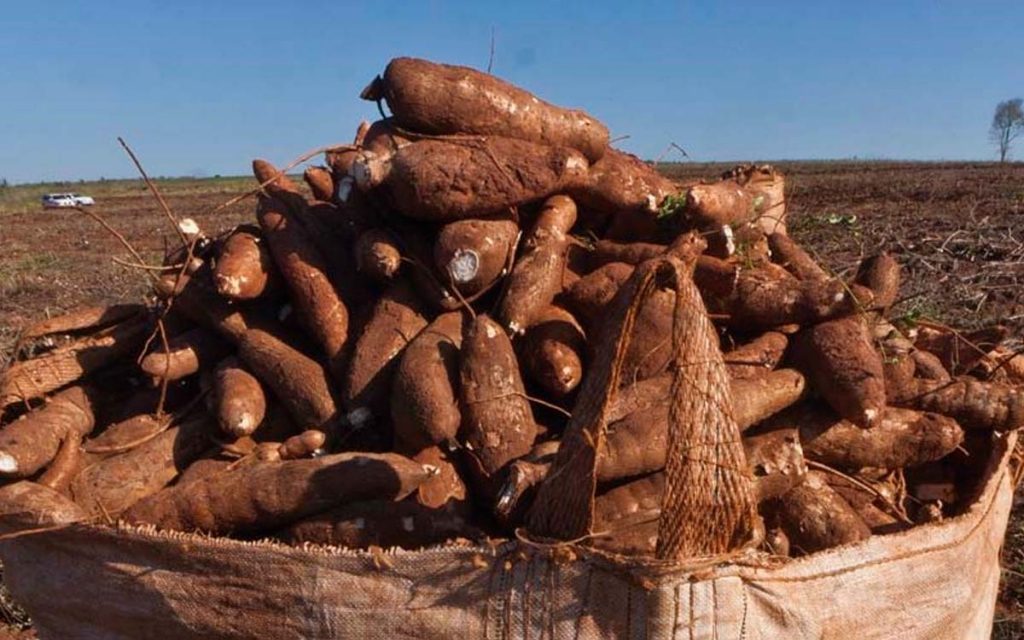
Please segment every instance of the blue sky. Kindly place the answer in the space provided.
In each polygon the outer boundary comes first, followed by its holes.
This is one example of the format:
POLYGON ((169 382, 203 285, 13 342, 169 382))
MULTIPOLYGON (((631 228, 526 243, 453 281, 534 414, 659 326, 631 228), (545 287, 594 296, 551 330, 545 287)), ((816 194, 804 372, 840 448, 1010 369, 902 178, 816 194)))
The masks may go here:
POLYGON ((682 145, 695 160, 873 157, 921 159, 993 159, 986 133, 996 102, 1024 94, 1024 2, 604 2, 400 2, 388 3, 221 1, 8 2, 0 13, 0 174, 13 182, 131 176, 134 170, 114 139, 123 134, 153 175, 242 174, 256 155, 281 163, 321 144, 349 141, 359 120, 375 118, 375 106, 357 99, 361 88, 395 56, 409 55, 486 68, 492 28, 496 44, 494 72, 560 105, 581 107, 606 122, 624 149, 648 158, 659 156, 671 141, 682 145))

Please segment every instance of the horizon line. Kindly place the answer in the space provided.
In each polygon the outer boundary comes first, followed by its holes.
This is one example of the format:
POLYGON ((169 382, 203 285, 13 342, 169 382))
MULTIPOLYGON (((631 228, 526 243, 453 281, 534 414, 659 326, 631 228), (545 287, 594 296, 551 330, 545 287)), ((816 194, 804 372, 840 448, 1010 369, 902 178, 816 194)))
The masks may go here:
MULTIPOLYGON (((1009 159, 1004 162, 997 160, 957 159, 922 159, 852 156, 837 158, 802 158, 699 160, 688 159, 682 160, 661 160, 643 159, 644 162, 656 165, 725 165, 764 164, 862 163, 893 164, 941 164, 1006 165, 1012 166, 1024 164, 1024 159, 1019 160, 1009 159)), ((111 182, 141 180, 139 175, 132 176, 67 179, 48 179, 33 181, 7 182, 7 187, 16 187, 69 184, 78 184, 96 182, 111 182)), ((247 174, 222 174, 215 173, 206 175, 186 174, 174 176, 150 176, 155 180, 180 180, 233 179, 252 178, 247 174)), ((290 176, 302 176, 302 171, 286 173, 290 176)), ((0 175, 0 181, 5 179, 0 175)))

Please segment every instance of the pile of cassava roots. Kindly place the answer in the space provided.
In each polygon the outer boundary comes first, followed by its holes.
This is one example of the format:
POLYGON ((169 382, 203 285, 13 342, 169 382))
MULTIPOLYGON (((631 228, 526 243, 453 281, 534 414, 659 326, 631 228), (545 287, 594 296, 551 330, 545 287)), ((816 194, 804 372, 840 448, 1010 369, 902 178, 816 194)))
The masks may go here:
MULTIPOLYGON (((125 523, 220 536, 359 548, 420 547, 510 538, 524 525, 582 391, 588 392, 588 365, 619 336, 608 312, 636 268, 648 260, 676 260, 690 273, 717 333, 730 382, 727 389, 760 506, 759 548, 773 556, 797 556, 951 517, 968 507, 995 435, 1024 425, 1024 362, 1001 327, 966 333, 936 324, 888 317, 899 297, 900 267, 888 254, 865 257, 854 276, 831 275, 787 234, 783 176, 769 166, 743 166, 703 183, 676 184, 639 159, 610 147, 608 129, 586 113, 553 106, 512 85, 472 69, 399 57, 361 95, 393 115, 358 128, 353 144, 328 149, 324 166, 308 166, 302 186, 264 160, 255 160, 255 222, 227 230, 204 230, 184 219, 162 268, 152 272, 153 298, 146 303, 77 310, 27 328, 0 383, 0 504, 42 504, 57 522, 125 523)), ((584 543, 609 552, 641 556, 654 552, 665 467, 673 373, 674 289, 659 288, 639 307, 607 412, 607 432, 597 453, 593 534, 584 543)))

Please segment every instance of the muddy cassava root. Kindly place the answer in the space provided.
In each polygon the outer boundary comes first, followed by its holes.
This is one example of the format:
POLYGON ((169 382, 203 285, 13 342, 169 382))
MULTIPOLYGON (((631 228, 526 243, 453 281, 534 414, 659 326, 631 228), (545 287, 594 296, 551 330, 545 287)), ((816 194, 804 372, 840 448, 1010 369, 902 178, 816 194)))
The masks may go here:
POLYGON ((591 160, 596 161, 606 152, 609 134, 605 126, 584 112, 560 108, 539 99, 530 93, 496 77, 467 67, 435 63, 423 59, 401 57, 391 61, 383 74, 364 90, 362 97, 369 100, 386 100, 398 123, 409 130, 433 134, 473 134, 517 138, 551 146, 564 146, 578 149, 591 160))
POLYGON ((485 479, 491 478, 512 460, 526 454, 533 444, 537 430, 521 378, 518 364, 511 342, 497 322, 482 313, 471 322, 466 322, 460 356, 460 394, 462 414, 462 431, 466 456, 485 479))
POLYGON ((129 522, 152 524, 160 528, 184 531, 203 531, 211 534, 242 533, 276 528, 345 503, 374 499, 401 500, 430 476, 433 471, 399 455, 393 454, 342 453, 310 459, 255 463, 163 491, 138 503, 124 515, 129 522))
POLYGON ((50 463, 57 454, 63 440, 70 438, 81 439, 95 427, 94 404, 96 400, 96 390, 87 387, 75 386, 56 394, 41 407, 29 413, 18 420, 0 429, 0 476, 11 478, 28 478, 50 463))
POLYGON ((859 316, 849 316, 821 323, 802 331, 794 339, 793 350, 797 365, 808 377, 812 384, 841 416, 861 426, 869 427, 877 420, 886 404, 886 396, 882 358, 874 347, 866 322, 859 316))
POLYGON ((496 317, 510 333, 518 334, 533 324, 538 314, 552 302, 561 289, 562 274, 566 267, 567 253, 570 241, 569 232, 577 220, 577 207, 571 199, 560 194, 549 198, 545 201, 531 231, 522 241, 523 249, 507 280, 507 287, 496 317))
POLYGON ((444 283, 454 287, 465 297, 475 296, 493 285, 504 272, 519 232, 517 225, 512 219, 499 218, 489 219, 468 219, 455 221, 444 226, 440 231, 434 245, 434 260, 436 268, 445 278, 444 283))
POLYGON ((389 414, 389 403, 388 394, 391 389, 392 376, 399 362, 399 357, 405 348, 427 324, 422 303, 409 285, 402 280, 398 280, 381 294, 371 312, 370 317, 356 341, 344 380, 343 403, 347 413, 346 419, 356 427, 386 419, 389 414))
POLYGON ((257 215, 273 256, 292 295, 293 300, 305 325, 323 349, 331 365, 332 372, 338 380, 342 379, 345 364, 344 349, 348 334, 348 311, 326 274, 326 264, 322 256, 306 233, 287 212, 286 207, 277 198, 261 197, 257 215))
POLYGON ((499 214, 518 203, 547 197, 586 180, 587 160, 575 150, 564 147, 544 147, 528 142, 507 138, 489 137, 479 141, 454 142, 423 140, 399 148, 393 155, 381 155, 365 150, 350 169, 357 186, 364 191, 380 192, 403 215, 424 220, 445 221, 499 214), (451 184, 458 184, 458 190, 452 190, 451 184))
POLYGON ((395 371, 390 405, 397 446, 403 451, 417 451, 426 447, 455 439, 461 422, 461 415, 458 402, 459 392, 459 351, 461 347, 464 317, 461 312, 450 312, 439 316, 422 330, 407 346, 395 371))
POLYGON ((219 362, 215 372, 215 393, 216 413, 219 426, 225 433, 238 437, 252 434, 262 423, 266 413, 266 398, 261 385, 255 376, 244 369, 236 358, 232 357, 219 362))
POLYGON ((223 296, 231 300, 253 300, 276 288, 278 276, 266 244, 253 228, 239 228, 226 239, 221 249, 213 274, 217 291, 223 296))

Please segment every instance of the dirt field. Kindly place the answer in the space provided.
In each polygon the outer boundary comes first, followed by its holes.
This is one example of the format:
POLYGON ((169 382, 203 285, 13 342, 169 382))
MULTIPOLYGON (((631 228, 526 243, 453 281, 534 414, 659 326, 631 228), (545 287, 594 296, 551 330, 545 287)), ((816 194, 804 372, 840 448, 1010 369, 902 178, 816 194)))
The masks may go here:
MULTIPOLYGON (((894 313, 943 321, 960 326, 974 326, 999 321, 1024 334, 1024 215, 1024 164, 1007 165, 951 163, 820 162, 779 164, 788 177, 791 233, 815 252, 821 262, 835 273, 850 273, 861 257, 884 249, 894 254, 907 269, 904 297, 894 313)), ((6 354, 25 322, 79 304, 141 299, 147 289, 144 272, 112 263, 111 256, 128 259, 127 251, 93 220, 78 212, 42 211, 37 198, 46 191, 77 191, 97 197, 96 209, 153 264, 174 232, 141 181, 117 181, 59 186, 10 187, 0 197, 0 315, 0 352, 6 354)), ((213 207, 250 187, 253 181, 241 179, 164 180, 159 185, 176 214, 194 217, 205 230, 216 231, 253 217, 251 200, 212 215, 213 207)), ((1005 552, 1004 588, 994 638, 1024 638, 1024 505, 1012 523, 1005 552)), ((663 167, 673 177, 712 177, 725 167, 716 165, 687 164, 663 167)))
MULTIPOLYGON (((18 331, 26 322, 76 305, 117 300, 139 300, 146 292, 146 275, 142 270, 124 267, 112 262, 111 256, 131 261, 131 257, 118 241, 94 220, 75 210, 43 210, 38 201, 42 193, 72 191, 95 196, 97 204, 93 209, 124 236, 150 264, 159 264, 165 242, 177 241, 174 230, 142 181, 108 181, 99 183, 11 187, 0 195, 0 246, 5 247, 0 262, 0 349, 5 357, 18 331)), ((229 178, 201 180, 160 180, 160 189, 172 210, 182 217, 191 216, 205 229, 223 229, 243 221, 253 221, 252 200, 210 215, 210 211, 220 204, 254 186, 249 179, 229 178)))

